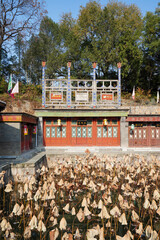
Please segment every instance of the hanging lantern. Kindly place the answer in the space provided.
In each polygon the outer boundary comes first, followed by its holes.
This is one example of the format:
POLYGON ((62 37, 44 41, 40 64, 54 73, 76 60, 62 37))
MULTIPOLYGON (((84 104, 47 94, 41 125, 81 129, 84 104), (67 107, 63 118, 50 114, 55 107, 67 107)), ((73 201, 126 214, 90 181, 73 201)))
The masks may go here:
POLYGON ((58 119, 57 122, 58 126, 61 126, 61 119, 58 119))
POLYGON ((28 135, 28 126, 26 125, 24 125, 24 135, 28 135))
POLYGON ((103 125, 106 126, 107 126, 107 119, 104 119, 103 121, 103 125))
POLYGON ((117 64, 118 69, 119 68, 121 68, 121 63, 119 61, 117 64))
POLYGON ((69 69, 71 66, 71 61, 68 61, 67 66, 69 69))
POLYGON ((46 63, 45 61, 42 61, 42 67, 45 67, 46 63))
POLYGON ((96 64, 97 66, 96 62, 92 62, 93 69, 94 68, 96 68, 96 64))

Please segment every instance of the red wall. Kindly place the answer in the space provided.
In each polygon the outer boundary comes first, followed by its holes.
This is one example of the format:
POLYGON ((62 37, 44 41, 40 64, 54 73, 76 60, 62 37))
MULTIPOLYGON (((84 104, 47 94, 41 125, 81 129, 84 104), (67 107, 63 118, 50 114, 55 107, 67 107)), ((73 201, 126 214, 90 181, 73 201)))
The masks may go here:
POLYGON ((57 118, 45 118, 44 121, 43 131, 44 141, 44 146, 120 146, 120 118, 106 118, 108 121, 107 127, 103 125, 103 119, 105 118, 60 118, 63 124, 59 127, 57 124, 57 118), (81 120, 82 125, 78 125, 76 121, 81 120))

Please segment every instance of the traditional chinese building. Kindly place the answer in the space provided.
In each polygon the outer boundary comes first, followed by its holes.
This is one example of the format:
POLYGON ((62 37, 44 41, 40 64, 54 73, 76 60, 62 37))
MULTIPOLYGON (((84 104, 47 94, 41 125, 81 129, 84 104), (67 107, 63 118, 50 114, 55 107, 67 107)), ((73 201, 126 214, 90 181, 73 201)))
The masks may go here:
POLYGON ((19 155, 23 152, 34 148, 37 146, 37 124, 38 120, 37 117, 24 113, 10 113, 6 112, 8 113, 0 113, 0 155, 3 156, 15 156, 19 155))
POLYGON ((125 121, 128 111, 127 109, 118 109, 116 110, 110 109, 51 109, 40 109, 36 111, 36 115, 39 119, 39 129, 41 129, 41 132, 39 136, 39 141, 40 145, 49 146, 126 146, 126 142, 128 141, 128 125, 125 121))
POLYGON ((135 114, 133 115, 128 115, 127 119, 125 120, 129 123, 128 132, 128 143, 129 147, 160 147, 160 115, 149 115, 135 114))
POLYGON ((42 88, 42 109, 36 109, 35 113, 39 120, 38 142, 39 146, 51 147, 60 146, 111 146, 123 148, 148 147, 160 147, 160 115, 131 115, 128 108, 123 109, 121 105, 121 63, 118 64, 118 79, 112 80, 96 80, 95 75, 96 67, 96 63, 93 63, 93 79, 87 80, 70 79, 70 72, 71 62, 68 63, 68 79, 45 79, 45 64, 43 61, 42 88))
POLYGON ((38 109, 34 112, 39 119, 39 144, 45 146, 102 146, 124 146, 128 145, 128 124, 125 120, 128 114, 128 109, 121 109, 121 81, 120 76, 121 66, 119 62, 118 67, 118 79, 112 80, 95 80, 96 63, 93 63, 93 79, 87 80, 70 79, 70 70, 71 64, 69 61, 68 66, 68 79, 45 79, 45 63, 43 63, 42 86, 42 109, 38 109))

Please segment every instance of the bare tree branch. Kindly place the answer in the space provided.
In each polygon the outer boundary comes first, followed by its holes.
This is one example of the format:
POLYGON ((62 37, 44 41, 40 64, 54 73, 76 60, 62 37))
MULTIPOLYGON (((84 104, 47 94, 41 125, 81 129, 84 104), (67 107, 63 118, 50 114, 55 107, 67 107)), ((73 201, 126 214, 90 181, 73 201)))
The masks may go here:
MULTIPOLYGON (((35 31, 35 27, 39 26, 40 21, 42 17, 45 13, 42 0, 0 0, 0 54, 4 43, 8 41, 14 39, 20 32, 23 36, 24 35, 29 31, 30 32, 31 30, 35 31)), ((0 59, 1 61, 1 57, 0 55, 0 59)))

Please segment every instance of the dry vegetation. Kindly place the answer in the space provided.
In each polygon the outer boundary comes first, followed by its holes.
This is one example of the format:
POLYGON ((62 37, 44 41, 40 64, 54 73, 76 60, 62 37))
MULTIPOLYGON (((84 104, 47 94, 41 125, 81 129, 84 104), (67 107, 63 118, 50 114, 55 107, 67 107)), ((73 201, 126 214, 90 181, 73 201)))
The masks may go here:
POLYGON ((44 165, 38 172, 40 174, 37 180, 34 175, 30 178, 25 177, 23 183, 14 183, 10 182, 4 187, 3 178, 5 172, 1 172, 1 183, 2 187, 1 191, 0 232, 0 239, 50 239, 59 239, 66 240, 76 239, 99 240, 109 239, 126 240, 135 239, 158 240, 160 236, 160 162, 152 154, 147 161, 143 155, 125 155, 119 158, 105 155, 101 156, 92 155, 87 152, 85 156, 57 157, 56 161, 48 160, 50 167, 49 171, 44 165))

